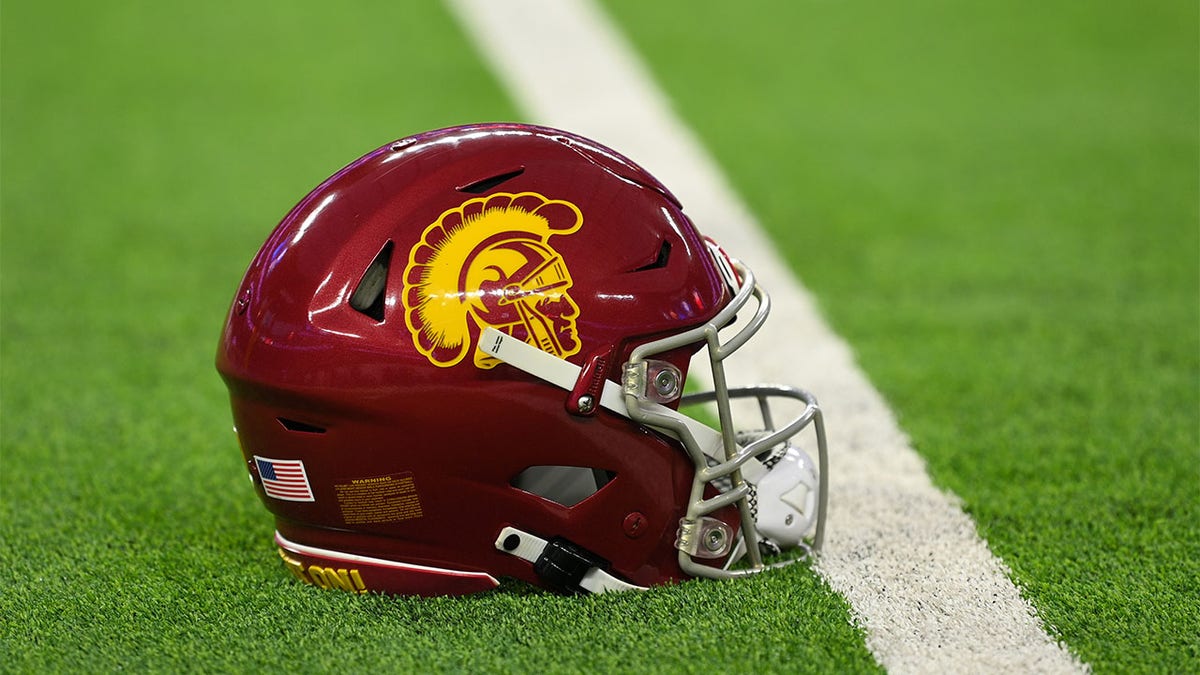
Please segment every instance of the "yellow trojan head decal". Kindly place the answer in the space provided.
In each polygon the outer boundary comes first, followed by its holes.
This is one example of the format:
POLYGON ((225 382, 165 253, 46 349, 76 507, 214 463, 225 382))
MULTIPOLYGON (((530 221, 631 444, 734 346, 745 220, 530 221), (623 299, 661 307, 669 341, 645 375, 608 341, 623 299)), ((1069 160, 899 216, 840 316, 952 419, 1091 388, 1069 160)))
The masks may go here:
POLYGON ((583 224, 580 210, 573 204, 529 192, 517 194, 498 193, 466 201, 458 207, 446 211, 424 231, 421 241, 411 249, 404 277, 405 320, 416 348, 438 367, 457 365, 471 351, 478 368, 492 368, 500 362, 472 347, 485 326, 490 326, 564 359, 580 350, 576 327, 579 309, 567 292, 573 284, 564 260, 548 243, 551 236, 572 234, 583 224))

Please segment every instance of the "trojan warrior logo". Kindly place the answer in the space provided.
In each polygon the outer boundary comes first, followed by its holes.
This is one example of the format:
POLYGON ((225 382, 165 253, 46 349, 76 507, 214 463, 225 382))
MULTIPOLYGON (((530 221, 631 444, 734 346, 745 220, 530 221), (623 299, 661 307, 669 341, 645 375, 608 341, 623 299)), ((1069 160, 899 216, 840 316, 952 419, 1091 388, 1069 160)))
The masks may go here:
POLYGON ((500 361, 472 348, 485 326, 490 326, 564 359, 581 349, 575 327, 579 309, 567 293, 573 284, 565 262, 549 243, 550 237, 573 234, 583 222, 580 210, 573 204, 528 192, 518 194, 498 193, 466 201, 461 206, 446 211, 424 231, 421 241, 411 249, 404 277, 405 318, 416 348, 438 367, 450 367, 460 362, 470 352, 474 352, 474 364, 481 369, 493 368, 500 361))

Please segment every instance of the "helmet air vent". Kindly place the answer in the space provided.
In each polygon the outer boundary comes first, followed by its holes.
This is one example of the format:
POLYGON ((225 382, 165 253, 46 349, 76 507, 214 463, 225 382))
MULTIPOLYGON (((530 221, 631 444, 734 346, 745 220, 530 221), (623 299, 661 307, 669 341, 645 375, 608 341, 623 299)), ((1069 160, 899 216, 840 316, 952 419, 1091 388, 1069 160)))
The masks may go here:
POLYGON ((665 268, 669 260, 672 246, 669 241, 665 239, 662 242, 654 259, 647 263, 631 271, 638 272, 665 268))
POLYGON ((509 180, 521 175, 525 169, 523 166, 510 171, 477 181, 461 187, 457 188, 458 191, 473 194, 483 194, 509 180))
POLYGON ((533 466, 526 469, 512 479, 511 484, 516 488, 568 508, 576 505, 594 494, 614 479, 616 474, 607 470, 584 467, 560 466, 533 466))
POLYGON ((322 434, 326 433, 326 428, 319 426, 299 421, 284 417, 277 417, 277 421, 286 429, 293 432, 312 434, 322 434))
POLYGON ((349 300, 350 307, 380 323, 384 320, 384 310, 387 280, 393 246, 393 242, 389 240, 382 248, 376 257, 366 270, 349 300))

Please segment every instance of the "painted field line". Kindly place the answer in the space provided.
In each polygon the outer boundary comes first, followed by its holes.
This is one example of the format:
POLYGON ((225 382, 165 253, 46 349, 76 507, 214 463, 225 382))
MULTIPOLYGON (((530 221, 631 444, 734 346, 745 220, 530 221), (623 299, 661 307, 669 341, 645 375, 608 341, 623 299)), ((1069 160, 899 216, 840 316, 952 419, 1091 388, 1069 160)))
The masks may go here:
POLYGON ((893 672, 1080 672, 1088 669, 1047 635, 1032 606, 1020 596, 1002 563, 992 555, 953 496, 936 489, 885 402, 857 366, 847 345, 823 323, 811 298, 777 254, 705 150, 680 119, 608 18, 587 0, 447 0, 450 7, 531 120, 589 136, 635 159, 674 191, 702 231, 720 241, 753 269, 775 303, 770 321, 731 366, 739 382, 776 381, 803 386, 818 395, 826 414, 831 452, 831 494, 826 549, 818 568, 831 587, 845 597, 867 632, 867 646, 883 666, 893 672))

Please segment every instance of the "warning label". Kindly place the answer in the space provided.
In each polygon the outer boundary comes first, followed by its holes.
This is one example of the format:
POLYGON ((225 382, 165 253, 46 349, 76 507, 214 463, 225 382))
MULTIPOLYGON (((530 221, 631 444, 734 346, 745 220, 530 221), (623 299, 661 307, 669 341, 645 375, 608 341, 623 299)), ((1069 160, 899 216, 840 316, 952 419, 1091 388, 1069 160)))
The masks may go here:
POLYGON ((423 513, 412 472, 405 472, 375 477, 356 479, 349 482, 335 485, 336 497, 346 525, 394 522, 423 517, 423 513))

